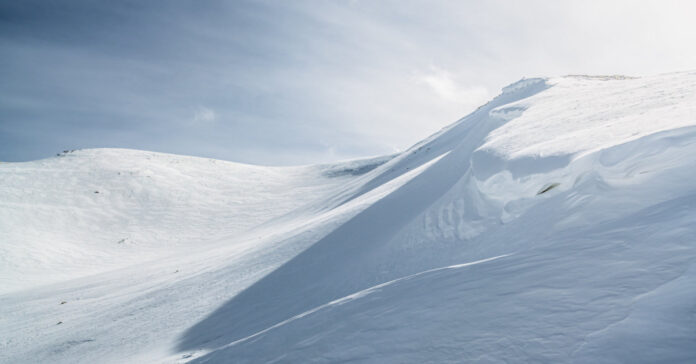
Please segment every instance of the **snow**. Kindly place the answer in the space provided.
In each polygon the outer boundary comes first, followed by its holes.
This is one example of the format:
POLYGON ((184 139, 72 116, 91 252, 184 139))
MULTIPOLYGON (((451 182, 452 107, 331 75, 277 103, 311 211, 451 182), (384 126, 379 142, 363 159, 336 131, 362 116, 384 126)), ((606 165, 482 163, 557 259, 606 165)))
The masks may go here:
POLYGON ((573 77, 548 80, 553 86, 547 91, 505 106, 493 111, 524 110, 522 114, 489 134, 480 150, 489 150, 507 160, 530 156, 547 156, 563 154, 574 154, 581 155, 631 141, 654 133, 693 125, 692 117, 696 111, 696 90, 692 77, 684 77, 682 73, 652 77, 611 81, 602 81, 573 77))
POLYGON ((0 212, 0 260, 0 292, 84 276, 159 258, 165 253, 184 253, 197 250, 213 242, 243 233, 254 226, 327 196, 344 179, 322 177, 331 169, 323 166, 273 168, 252 166, 216 160, 119 149, 78 150, 55 158, 27 163, 3 164, 0 170, 2 208, 0 212))
POLYGON ((505 88, 499 96, 452 125, 397 155, 317 166, 263 167, 199 158, 120 149, 82 150, 36 162, 0 163, 0 362, 163 362, 511 362, 696 362, 696 226, 696 168, 696 72, 684 72, 640 78, 576 76, 524 79, 505 88))

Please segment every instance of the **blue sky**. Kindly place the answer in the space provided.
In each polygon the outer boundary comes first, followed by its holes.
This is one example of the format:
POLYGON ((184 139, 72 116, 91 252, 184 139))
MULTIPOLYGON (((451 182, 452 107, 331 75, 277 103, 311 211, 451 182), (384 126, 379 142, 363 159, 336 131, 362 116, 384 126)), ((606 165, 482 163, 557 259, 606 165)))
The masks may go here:
POLYGON ((500 88, 523 77, 585 73, 638 75, 696 69, 696 24, 691 18, 696 8, 691 1, 166 1, 0 1, 0 161, 23 161, 47 157, 68 148, 122 147, 218 158, 249 163, 273 165, 303 164, 391 153, 405 148, 463 116, 498 93, 500 88))

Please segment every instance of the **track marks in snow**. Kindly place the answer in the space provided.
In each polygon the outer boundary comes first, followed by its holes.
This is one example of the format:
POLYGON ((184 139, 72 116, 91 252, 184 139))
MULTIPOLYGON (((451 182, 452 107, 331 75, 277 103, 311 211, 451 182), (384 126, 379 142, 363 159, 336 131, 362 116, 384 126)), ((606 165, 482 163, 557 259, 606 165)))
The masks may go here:
POLYGON ((308 316, 321 310, 328 309, 335 306, 343 305, 367 296, 381 289, 394 284, 414 278, 440 271, 454 269, 459 269, 500 259, 512 255, 506 254, 466 263, 431 269, 392 280, 360 291, 332 301, 292 317, 251 335, 245 337, 234 341, 221 347, 210 350, 197 352, 191 358, 195 358, 217 351, 227 349, 236 345, 258 337, 272 330, 308 316))

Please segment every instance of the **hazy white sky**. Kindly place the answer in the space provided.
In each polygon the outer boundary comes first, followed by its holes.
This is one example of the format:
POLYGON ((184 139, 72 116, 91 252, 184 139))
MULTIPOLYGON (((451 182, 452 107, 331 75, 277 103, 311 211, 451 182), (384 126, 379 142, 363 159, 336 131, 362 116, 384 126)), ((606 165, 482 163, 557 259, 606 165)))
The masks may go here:
POLYGON ((50 156, 61 150, 92 147, 124 147, 210 157, 259 164, 301 164, 389 153, 405 148, 458 119, 497 94, 500 88, 523 77, 587 73, 640 75, 696 69, 696 1, 181 1, 159 2, 125 1, 0 1, 0 160, 27 160, 50 156))

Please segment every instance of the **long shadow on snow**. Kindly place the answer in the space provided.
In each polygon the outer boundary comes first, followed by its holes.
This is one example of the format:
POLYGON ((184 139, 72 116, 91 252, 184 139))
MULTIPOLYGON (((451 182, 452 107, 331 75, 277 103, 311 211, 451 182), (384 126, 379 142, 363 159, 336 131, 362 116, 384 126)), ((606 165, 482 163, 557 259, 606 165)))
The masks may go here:
MULTIPOLYGON (((498 125, 488 122, 488 112, 495 107, 530 96, 548 87, 542 80, 514 94, 503 94, 464 119, 464 123, 453 128, 462 128, 458 145, 450 152, 403 186, 372 205, 292 259, 231 299, 206 318, 186 331, 179 342, 178 349, 185 351, 203 348, 215 348, 253 334, 286 319, 333 300, 397 277, 378 271, 379 257, 375 257, 375 251, 403 227, 444 194, 466 173, 469 167, 471 153, 481 144, 485 136, 498 125)), ((424 267, 414 267, 414 273, 424 267)))

